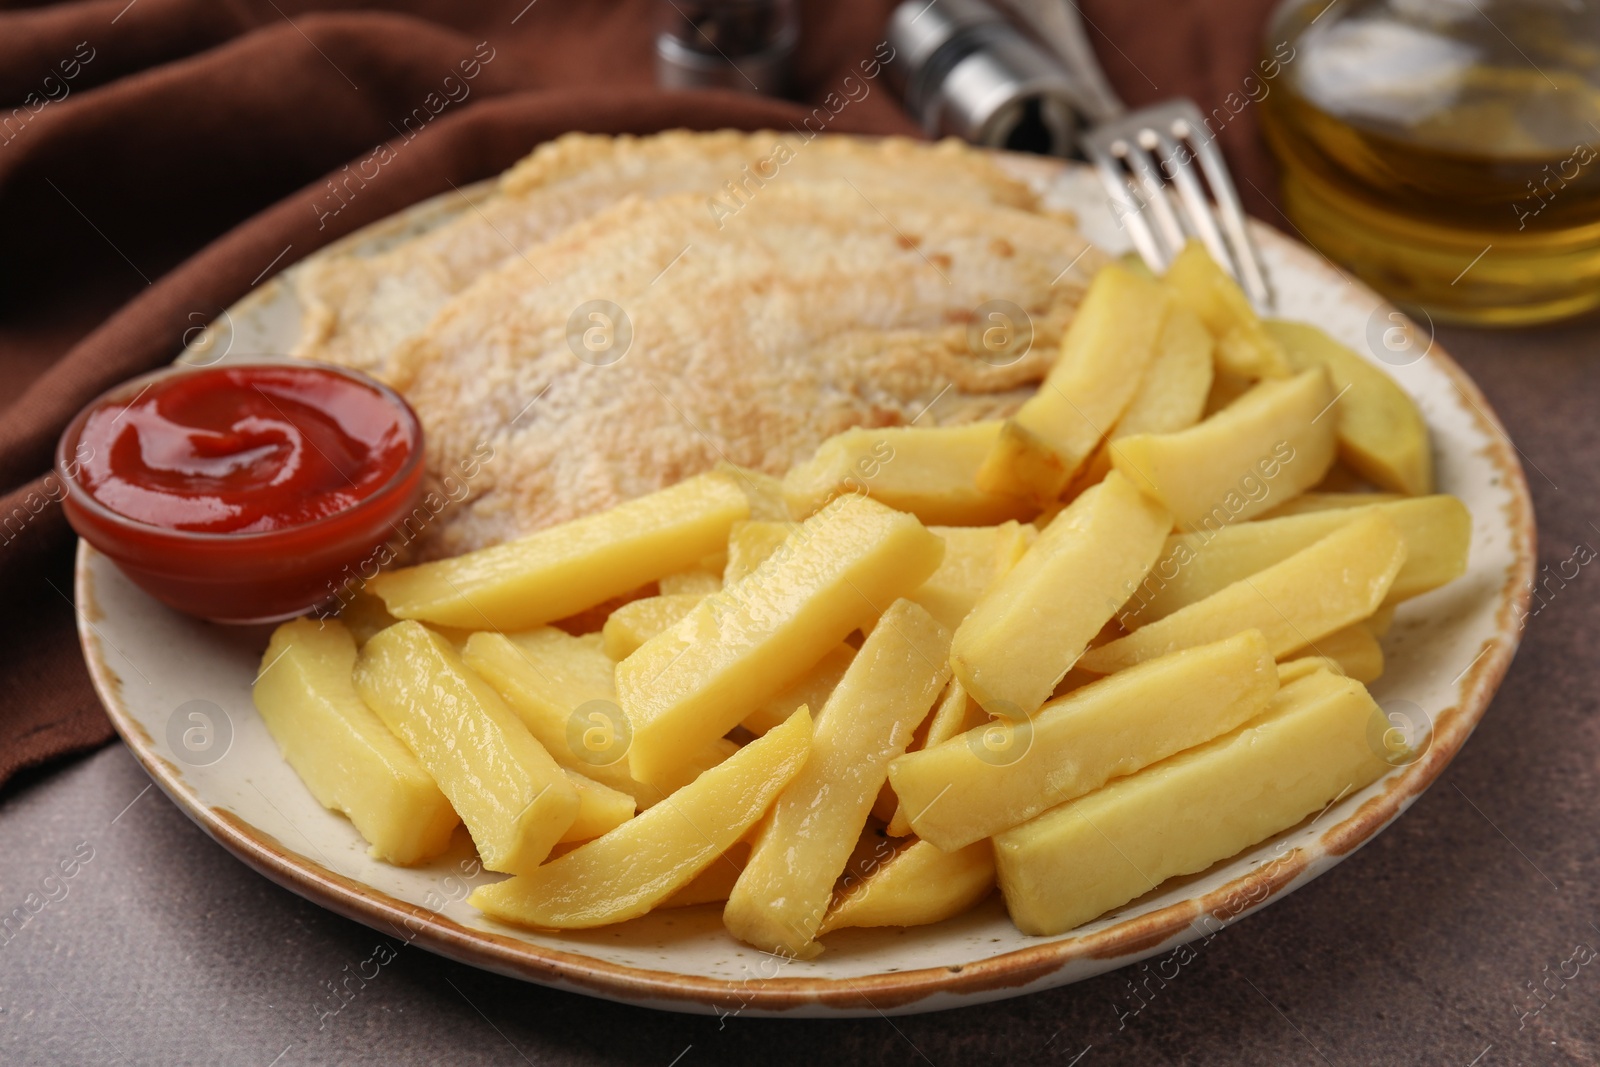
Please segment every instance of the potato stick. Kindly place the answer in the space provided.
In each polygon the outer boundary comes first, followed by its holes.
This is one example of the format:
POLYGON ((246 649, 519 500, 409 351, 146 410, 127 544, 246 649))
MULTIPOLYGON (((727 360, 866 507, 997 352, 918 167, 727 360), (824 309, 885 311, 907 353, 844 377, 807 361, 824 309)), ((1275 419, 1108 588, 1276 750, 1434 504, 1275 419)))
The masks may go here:
POLYGON ((1383 674, 1385 663, 1381 645, 1364 623, 1357 622, 1318 639, 1314 642, 1284 656, 1285 661, 1305 656, 1316 656, 1331 659, 1338 664, 1341 673, 1369 685, 1383 674))
POLYGON ((1323 656, 1310 655, 1280 661, 1277 666, 1280 688, 1320 670, 1326 670, 1335 675, 1343 675, 1343 669, 1337 661, 1323 656))
POLYGON ((525 538, 459 556, 378 575, 369 585, 393 615, 471 629, 524 630, 566 617, 662 577, 691 568, 707 555, 724 548, 731 524, 748 516, 749 501, 730 474, 711 472, 589 516, 542 530, 525 538))
POLYGON ((725 903, 737 878, 747 863, 750 850, 748 841, 741 840, 733 845, 684 887, 656 906, 661 909, 685 907, 711 903, 725 903))
POLYGON ((1168 434, 1141 434, 1113 441, 1109 446, 1113 467, 1163 503, 1173 514, 1181 530, 1213 530, 1248 519, 1318 483, 1332 464, 1336 449, 1336 420, 1328 410, 1336 397, 1323 370, 1318 368, 1289 379, 1265 381, 1223 410, 1186 430, 1168 434))
POLYGON ((784 498, 782 480, 764 472, 722 461, 717 463, 715 470, 728 474, 746 495, 750 506, 749 519, 765 521, 787 521, 790 517, 788 507, 784 498))
POLYGON ((913 590, 937 569, 944 544, 914 518, 866 498, 843 496, 800 526, 780 550, 744 579, 706 599, 674 627, 655 637, 615 667, 619 702, 631 725, 630 770, 641 781, 669 772, 802 675, 852 631, 884 610, 895 598, 913 590))
POLYGON ((819 715, 810 761, 777 801, 756 838, 748 864, 735 885, 724 912, 724 923, 734 936, 765 951, 806 959, 820 951, 814 939, 831 901, 833 887, 855 847, 874 799, 885 782, 889 761, 903 752, 915 726, 925 716, 948 677, 949 631, 911 601, 899 600, 887 611, 819 715))
POLYGON ((388 613, 380 598, 366 592, 361 592, 340 608, 337 619, 346 628, 358 647, 363 644, 375 634, 399 621, 388 613))
POLYGON ((819 661, 793 682, 778 693, 766 700, 742 720, 741 725, 758 737, 785 720, 801 704, 822 708, 856 656, 856 650, 847 644, 839 644, 830 649, 819 661))
POLYGON ((486 869, 514 873, 534 870, 571 826, 581 807, 577 793, 558 765, 493 689, 467 667, 451 644, 413 620, 387 628, 369 640, 358 657, 352 677, 364 700, 408 747, 436 781, 469 830, 486 869))
POLYGON ((1332 509, 1351 508, 1374 504, 1388 503, 1406 498, 1403 494, 1382 492, 1338 491, 1309 490, 1260 514, 1257 518, 1264 520, 1332 509))
POLYGON ((1002 425, 997 420, 953 426, 897 427, 848 430, 824 442, 812 459, 791 469, 784 480, 786 498, 796 519, 809 516, 840 495, 861 494, 917 516, 923 523, 953 525, 992 525, 1012 519, 1028 519, 1037 509, 1029 500, 979 489, 976 474, 996 441, 1002 425))
POLYGON ((1184 752, 1052 810, 994 838, 998 877, 1013 922, 1026 934, 1061 934, 1147 893, 1170 877, 1202 870, 1298 823, 1336 798, 1366 787, 1391 767, 1372 746, 1373 723, 1382 713, 1365 689, 1354 680, 1320 671, 1282 688, 1260 718, 1223 737, 1184 752))
POLYGON ((1245 629, 1261 629, 1274 656, 1285 654, 1372 614, 1383 601, 1406 557, 1406 543, 1394 523, 1376 512, 1360 517, 1297 553, 1133 633, 1087 652, 1078 663, 1085 669, 1105 674, 1178 650, 1208 643, 1245 629))
POLYGON ((629 794, 611 788, 568 768, 563 768, 568 781, 576 790, 579 800, 578 812, 573 823, 563 835, 558 843, 582 842, 598 837, 622 824, 634 816, 637 804, 629 794))
POLYGON ((1450 495, 1398 499, 1369 507, 1342 508, 1235 524, 1217 530, 1169 536, 1162 554, 1119 613, 1121 624, 1130 630, 1147 625, 1285 559, 1360 516, 1376 511, 1395 523, 1407 545, 1406 559, 1387 595, 1386 604, 1393 605, 1443 585, 1466 572, 1472 529, 1471 516, 1459 500, 1450 495))
POLYGON ((633 797, 640 808, 648 808, 732 754, 737 746, 719 736, 655 782, 637 781, 629 771, 626 754, 630 741, 629 724, 616 699, 613 664, 590 637, 572 637, 551 626, 512 635, 475 633, 463 648, 463 660, 496 691, 559 764, 633 797))
POLYGON ((1013 568, 995 582, 957 629, 951 655, 953 669, 965 688, 988 712, 1016 718, 1037 709, 1147 571, 1158 555, 1172 526, 1170 514, 1115 472, 1083 494, 1053 520, 1013 568))
POLYGON ((789 521, 751 521, 735 523, 729 535, 728 558, 723 574, 724 586, 740 580, 776 551, 793 531, 797 524, 789 521))
POLYGON ((1046 504, 1057 498, 1127 409, 1154 354, 1169 299, 1163 288, 1116 265, 1108 265, 1095 276, 1062 341, 1060 355, 1037 391, 1006 424, 977 474, 976 484, 987 491, 1046 504))
POLYGON ((1200 420, 1214 374, 1212 360, 1214 341, 1199 318, 1183 306, 1171 306, 1164 318, 1152 359, 1124 413, 1111 433, 1113 439, 1144 433, 1172 433, 1191 426, 1200 420))
POLYGON ((985 724, 940 745, 901 756, 890 765, 890 778, 918 837, 950 852, 991 836, 1124 775, 1227 732, 1258 714, 1278 688, 1276 665, 1261 633, 1251 630, 1219 642, 1154 659, 1079 689, 1023 720, 985 724))
MULTIPOLYGON (((1144 433, 1159 434, 1177 432, 1195 424, 1202 417, 1213 380, 1213 339, 1199 319, 1186 308, 1175 306, 1169 309, 1157 340, 1155 353, 1131 401, 1111 432, 1109 441, 1144 433)), ((1077 474, 1071 497, 1103 479, 1112 464, 1104 443, 1077 474)))
POLYGON ((995 867, 991 845, 985 840, 953 852, 943 852, 925 841, 916 841, 898 852, 864 878, 837 892, 818 932, 819 936, 847 927, 917 926, 939 922, 967 911, 989 895, 995 884, 995 867))
POLYGON ((1326 367, 1338 396, 1338 434, 1341 459, 1380 488, 1415 495, 1433 492, 1432 452, 1426 423, 1416 405, 1389 375, 1310 324, 1268 320, 1265 329, 1281 344, 1290 364, 1298 371, 1319 365, 1326 367))
POLYGON ((651 638, 678 622, 702 599, 704 594, 682 593, 643 598, 618 607, 607 619, 602 629, 603 648, 607 656, 615 662, 624 659, 651 638))
POLYGON ((491 917, 507 922, 544 928, 580 929, 617 923, 642 915, 684 889, 734 846, 766 812, 776 797, 805 765, 811 752, 812 722, 808 709, 800 708, 788 722, 757 739, 664 802, 529 874, 477 888, 468 900, 491 917))
MULTIPOLYGON (((970 698, 958 680, 952 677, 932 713, 915 734, 908 751, 919 751, 936 747, 950 739, 991 720, 978 703, 970 698)), ((889 837, 902 838, 912 834, 908 811, 897 799, 895 811, 888 823, 886 831, 889 837)))
POLYGON ((954 630, 996 580, 1014 566, 1037 537, 1037 530, 1030 525, 1011 521, 997 526, 979 527, 933 527, 929 529, 945 541, 945 555, 938 570, 908 597, 922 606, 945 626, 954 630))
POLYGON ((715 573, 705 570, 695 569, 664 576, 659 580, 658 587, 662 596, 670 596, 693 595, 702 597, 723 588, 720 570, 715 573))
POLYGON ((253 691, 254 704, 288 763, 322 806, 345 813, 368 843, 371 856, 404 866, 422 862, 444 852, 459 818, 426 769, 361 698, 351 678, 358 651, 351 635, 339 621, 301 619, 282 624, 272 633, 253 691))
POLYGON ((1280 346, 1258 319, 1241 289, 1215 262, 1199 242, 1191 239, 1170 266, 1163 280, 1177 303, 1195 312, 1217 339, 1216 362, 1220 370, 1254 379, 1287 377, 1290 371, 1288 362, 1280 346))

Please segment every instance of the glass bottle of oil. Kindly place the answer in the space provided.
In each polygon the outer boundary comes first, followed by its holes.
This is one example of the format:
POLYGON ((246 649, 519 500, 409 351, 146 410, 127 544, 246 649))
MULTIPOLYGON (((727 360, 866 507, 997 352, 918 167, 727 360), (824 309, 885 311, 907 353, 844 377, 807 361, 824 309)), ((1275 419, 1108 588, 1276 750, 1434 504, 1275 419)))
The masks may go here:
POLYGON ((1600 306, 1600 5, 1586 0, 1288 0, 1269 25, 1266 49, 1284 64, 1280 82, 1263 101, 1263 127, 1281 165, 1284 210, 1307 242, 1398 303, 1440 321, 1511 325, 1556 319, 1600 306))

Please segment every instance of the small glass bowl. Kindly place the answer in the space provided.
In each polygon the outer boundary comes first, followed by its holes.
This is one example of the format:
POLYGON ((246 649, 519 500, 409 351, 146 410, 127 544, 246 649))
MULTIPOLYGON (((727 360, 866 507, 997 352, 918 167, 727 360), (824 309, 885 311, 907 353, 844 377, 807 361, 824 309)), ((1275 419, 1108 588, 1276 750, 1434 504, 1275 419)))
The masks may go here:
POLYGON ((170 367, 126 381, 96 398, 75 417, 58 441, 55 468, 66 490, 62 507, 76 534, 113 561, 126 576, 147 593, 174 609, 218 623, 243 624, 276 622, 299 616, 341 597, 351 576, 359 583, 403 519, 416 507, 423 490, 423 432, 410 405, 390 387, 351 369, 305 360, 226 363, 227 369, 310 367, 337 374, 379 393, 395 410, 412 446, 404 464, 383 486, 353 506, 309 522, 270 531, 213 533, 172 529, 137 521, 111 510, 82 489, 77 480, 79 440, 88 416, 106 403, 132 399, 155 382, 218 368, 170 367))

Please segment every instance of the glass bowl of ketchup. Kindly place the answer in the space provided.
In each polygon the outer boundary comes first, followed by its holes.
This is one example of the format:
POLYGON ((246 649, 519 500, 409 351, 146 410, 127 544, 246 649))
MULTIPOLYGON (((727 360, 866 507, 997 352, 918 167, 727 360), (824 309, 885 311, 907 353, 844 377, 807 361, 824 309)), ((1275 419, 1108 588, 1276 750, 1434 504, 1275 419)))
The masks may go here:
POLYGON ((422 494, 422 430, 406 400, 382 383, 348 369, 299 360, 164 369, 123 383, 88 405, 69 425, 57 446, 56 469, 67 489, 62 505, 73 529, 149 594, 180 611, 221 623, 261 623, 296 617, 333 600, 351 574, 368 574, 422 494))

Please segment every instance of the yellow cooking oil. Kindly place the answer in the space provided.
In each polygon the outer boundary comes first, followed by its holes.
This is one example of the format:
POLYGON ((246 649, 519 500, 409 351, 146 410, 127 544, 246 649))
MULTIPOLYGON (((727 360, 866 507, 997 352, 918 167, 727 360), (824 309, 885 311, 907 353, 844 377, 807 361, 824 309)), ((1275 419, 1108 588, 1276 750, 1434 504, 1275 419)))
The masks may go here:
POLYGON ((1304 240, 1400 305, 1437 321, 1513 325, 1559 319, 1600 306, 1600 6, 1581 0, 1293 0, 1278 11, 1267 34, 1267 51, 1290 56, 1276 89, 1262 101, 1264 130, 1281 166, 1283 209, 1304 240))

